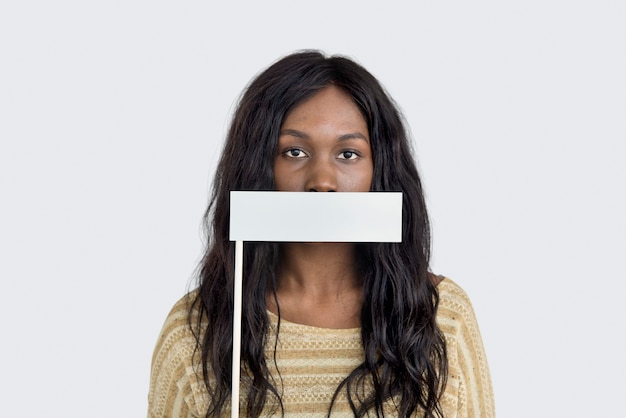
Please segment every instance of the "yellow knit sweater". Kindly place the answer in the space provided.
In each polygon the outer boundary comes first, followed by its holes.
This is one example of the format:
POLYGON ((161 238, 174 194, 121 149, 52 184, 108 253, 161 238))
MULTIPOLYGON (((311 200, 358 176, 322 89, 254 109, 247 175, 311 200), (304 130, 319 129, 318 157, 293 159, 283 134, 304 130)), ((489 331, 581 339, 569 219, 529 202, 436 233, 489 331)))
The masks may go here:
MULTIPOLYGON (((276 354, 277 364, 283 384, 277 387, 282 391, 282 398, 287 418, 318 418, 326 417, 331 398, 340 382, 363 360, 363 351, 360 339, 360 329, 328 329, 302 325, 281 320, 279 341, 276 354)), ((462 289, 450 279, 444 279, 438 286, 440 303, 436 319, 447 341, 449 369, 448 381, 442 401, 442 407, 446 418, 459 418, 496 417, 490 376, 479 330, 470 300, 462 289)), ((196 343, 187 325, 188 304, 190 299, 186 296, 176 303, 166 320, 154 351, 150 384, 148 417, 153 418, 204 417, 208 400, 197 361, 191 361, 196 343)), ((341 394, 333 408, 332 417, 352 417, 346 397, 341 394)), ((266 351, 268 358, 268 367, 273 367, 274 363, 272 358, 277 320, 275 315, 268 313, 271 323, 269 342, 266 351)), ((240 416, 245 417, 245 404, 242 399, 240 416)), ((389 416, 394 417, 390 403, 389 416)), ((279 376, 273 369, 269 369, 274 376, 279 376)), ((223 416, 227 417, 231 414, 227 410, 223 416)), ((242 398, 246 392, 242 386, 242 398)))

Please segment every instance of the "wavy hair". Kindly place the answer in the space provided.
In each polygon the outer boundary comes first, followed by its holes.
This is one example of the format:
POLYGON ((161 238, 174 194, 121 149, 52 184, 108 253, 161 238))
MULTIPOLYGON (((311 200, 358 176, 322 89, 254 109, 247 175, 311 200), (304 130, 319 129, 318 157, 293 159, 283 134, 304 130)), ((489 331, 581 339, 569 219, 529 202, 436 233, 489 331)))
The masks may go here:
MULTIPOLYGON (((419 412, 429 418, 443 415, 439 402, 446 384, 448 366, 445 341, 436 323, 436 314, 439 298, 429 270, 430 230, 423 193, 404 122, 398 108, 373 75, 352 60, 341 56, 327 57, 317 51, 301 51, 282 58, 254 78, 244 91, 235 110, 214 179, 212 195, 205 217, 208 238, 207 249, 199 267, 199 289, 190 309, 189 324, 195 336, 209 399, 207 418, 220 416, 231 396, 232 326, 234 274, 234 243, 229 241, 229 192, 235 190, 274 190, 273 166, 281 124, 291 109, 331 84, 343 89, 359 107, 368 125, 374 164, 371 191, 403 191, 403 214, 402 243, 358 244, 357 249, 363 272, 364 300, 360 316, 364 361, 346 377, 336 389, 328 413, 329 417, 339 392, 345 391, 355 417, 384 416, 383 405, 391 399, 399 417, 409 417, 419 412)), ((269 326, 266 299, 267 291, 276 293, 279 256, 277 243, 247 243, 244 263, 242 329, 242 382, 245 386, 247 399, 245 409, 247 416, 258 417, 267 403, 274 413, 284 412, 278 381, 269 371, 265 353, 269 326)))

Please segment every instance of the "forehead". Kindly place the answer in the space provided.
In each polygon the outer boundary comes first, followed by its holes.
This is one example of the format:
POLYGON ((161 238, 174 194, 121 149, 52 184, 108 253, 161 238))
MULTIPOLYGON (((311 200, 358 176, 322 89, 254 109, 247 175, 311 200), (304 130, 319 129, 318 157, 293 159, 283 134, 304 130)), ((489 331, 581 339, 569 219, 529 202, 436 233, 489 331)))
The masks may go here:
POLYGON ((361 110, 349 94, 342 89, 333 85, 329 85, 301 103, 292 108, 283 121, 283 128, 295 124, 318 124, 333 123, 338 125, 353 126, 360 126, 358 128, 367 130, 367 124, 361 110))

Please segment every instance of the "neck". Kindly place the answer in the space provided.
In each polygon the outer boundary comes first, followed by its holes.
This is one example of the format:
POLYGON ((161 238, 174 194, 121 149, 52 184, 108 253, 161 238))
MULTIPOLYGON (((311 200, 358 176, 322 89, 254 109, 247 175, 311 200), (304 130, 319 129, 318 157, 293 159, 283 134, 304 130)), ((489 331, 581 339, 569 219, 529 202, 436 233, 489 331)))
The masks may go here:
MULTIPOLYGON (((347 328, 359 326, 360 311, 362 304, 362 278, 357 267, 355 245, 346 243, 290 243, 281 245, 277 289, 277 296, 281 314, 287 321, 329 328, 347 328)), ((277 311, 272 294, 267 296, 270 310, 277 311)))
POLYGON ((360 276, 357 267, 355 245, 348 243, 288 243, 281 246, 278 280, 279 289, 286 290, 295 290, 320 297, 331 296, 343 290, 358 287, 360 283, 360 276))

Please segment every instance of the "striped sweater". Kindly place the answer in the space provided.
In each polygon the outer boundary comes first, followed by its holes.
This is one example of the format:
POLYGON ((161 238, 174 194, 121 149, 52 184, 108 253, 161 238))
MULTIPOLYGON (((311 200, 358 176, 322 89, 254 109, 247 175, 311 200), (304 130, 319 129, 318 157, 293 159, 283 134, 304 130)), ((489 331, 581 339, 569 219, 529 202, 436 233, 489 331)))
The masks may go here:
MULTIPOLYGON (((281 319, 276 358, 282 384, 279 386, 287 418, 326 418, 331 398, 340 382, 363 360, 363 351, 360 339, 360 329, 328 329, 296 324, 281 319)), ((445 418, 460 418, 495 417, 495 411, 491 380, 480 334, 471 303, 465 292, 453 281, 446 278, 438 286, 440 301, 437 317, 438 324, 445 336, 448 350, 449 376, 442 403, 445 418)), ((192 361, 195 345, 195 341, 187 325, 188 303, 190 299, 186 296, 176 303, 166 320, 154 351, 150 383, 148 416, 152 418, 173 417, 202 417, 206 414, 208 398, 196 360, 192 361)), ((268 311, 271 324, 267 353, 270 370, 274 376, 278 376, 272 357, 278 317, 268 311)), ((332 409, 332 417, 352 417, 346 397, 341 393, 332 409)), ((245 417, 245 388, 242 387, 241 417, 245 417)), ((389 403, 389 416, 395 416, 389 403)), ((230 412, 225 410, 224 417, 230 416, 230 412)), ((267 417, 272 416, 267 406, 267 417)))

